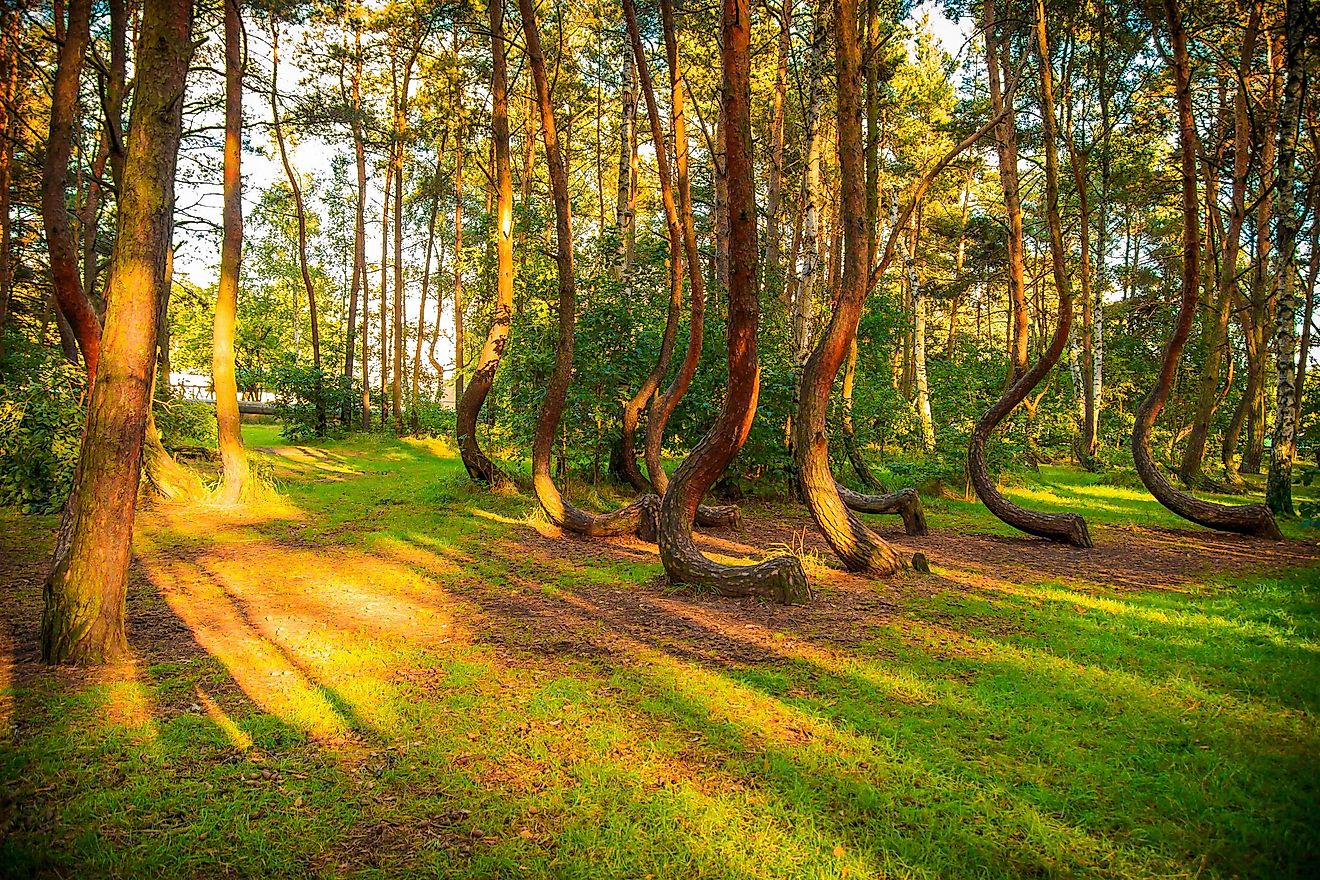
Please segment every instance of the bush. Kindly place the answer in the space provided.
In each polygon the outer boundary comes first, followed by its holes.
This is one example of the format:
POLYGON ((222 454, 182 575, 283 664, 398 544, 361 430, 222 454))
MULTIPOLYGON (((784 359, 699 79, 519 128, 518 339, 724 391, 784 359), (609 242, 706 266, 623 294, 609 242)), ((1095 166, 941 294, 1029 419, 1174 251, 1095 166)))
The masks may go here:
POLYGON ((68 495, 79 454, 85 412, 83 406, 85 377, 81 369, 58 359, 28 365, 21 379, 0 385, 0 503, 15 506, 25 514, 51 513, 60 509, 68 495))
POLYGON ((217 441, 217 425, 214 405, 199 401, 183 399, 157 399, 154 403, 154 417, 163 445, 170 449, 186 446, 201 446, 215 448, 217 441))
POLYGON ((299 441, 318 436, 341 436, 361 420, 361 388, 357 382, 339 373, 328 373, 315 367, 289 362, 272 367, 267 373, 265 383, 276 395, 275 409, 282 426, 282 436, 291 441, 299 441), (326 426, 321 430, 318 417, 318 400, 324 408, 326 426))
POLYGON ((426 436, 453 438, 456 436, 456 412, 452 409, 440 405, 428 400, 419 400, 414 402, 413 409, 416 415, 419 433, 426 436))

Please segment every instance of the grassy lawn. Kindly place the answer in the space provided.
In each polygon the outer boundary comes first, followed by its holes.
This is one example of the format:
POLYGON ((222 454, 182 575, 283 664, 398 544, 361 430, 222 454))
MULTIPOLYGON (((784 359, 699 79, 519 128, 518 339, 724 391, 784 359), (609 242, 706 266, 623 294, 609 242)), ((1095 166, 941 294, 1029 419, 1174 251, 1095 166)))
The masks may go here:
POLYGON ((41 579, 56 520, 0 512, 0 875, 19 877, 852 877, 1306 877, 1320 874, 1320 552, 1296 525, 1281 545, 1188 528, 1138 491, 1097 485, 1091 476, 1053 468, 1011 494, 1025 506, 1085 513, 1098 546, 1087 552, 1015 537, 975 503, 932 503, 930 538, 905 538, 892 519, 875 523, 888 538, 931 557, 935 575, 871 581, 836 570, 802 512, 782 504, 749 504, 746 530, 707 538, 711 551, 738 558, 777 545, 802 546, 818 597, 811 606, 785 608, 670 589, 652 547, 630 539, 595 544, 557 536, 526 491, 488 494, 470 485, 445 442, 364 438, 288 449, 271 426, 248 426, 250 445, 270 447, 283 498, 242 511, 157 507, 140 516, 130 608, 134 662, 103 671, 44 670, 34 661, 41 579))

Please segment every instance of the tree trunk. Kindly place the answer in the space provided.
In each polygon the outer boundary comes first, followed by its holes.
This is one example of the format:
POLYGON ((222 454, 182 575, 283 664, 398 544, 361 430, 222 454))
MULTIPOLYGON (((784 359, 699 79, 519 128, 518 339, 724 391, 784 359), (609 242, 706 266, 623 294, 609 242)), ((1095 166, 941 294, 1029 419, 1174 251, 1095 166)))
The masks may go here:
POLYGON ((660 350, 655 364, 636 393, 624 403, 618 461, 622 474, 636 491, 647 492, 653 488, 641 474, 636 461, 635 436, 641 413, 652 400, 670 365, 681 313, 683 288, 682 231, 672 188, 666 145, 653 86, 638 28, 633 0, 624 0, 624 10, 634 59, 633 68, 645 99, 655 153, 670 252, 668 264, 670 297, 660 350))
POLYGON ((310 275, 307 252, 307 229, 306 214, 301 185, 288 155, 283 134, 278 102, 279 29, 273 6, 270 17, 272 39, 271 58, 272 67, 270 99, 274 130, 279 155, 294 198, 298 231, 298 251, 299 267, 308 302, 313 360, 313 365, 316 372, 314 383, 315 403, 318 435, 325 435, 327 418, 321 369, 321 359, 318 310, 315 289, 310 275))
POLYGON ((841 421, 844 438, 845 452, 857 477, 865 487, 878 489, 882 488, 867 464, 857 444, 853 414, 854 406, 854 392, 858 349, 855 337, 848 352, 842 387, 843 412, 841 421))
MULTIPOLYGON (((432 182, 432 204, 427 227, 427 241, 424 252, 424 261, 419 303, 412 373, 410 410, 411 414, 410 428, 413 435, 417 435, 420 431, 419 413, 422 348, 425 337, 425 316, 430 287, 431 273, 431 262, 435 241, 435 228, 438 216, 440 199, 439 176, 439 163, 441 154, 437 154, 436 178, 432 182)), ((437 295, 437 325, 439 320, 440 303, 437 295)))
MULTIPOLYGON (((804 365, 794 429, 794 461, 804 497, 816 524, 833 550, 850 571, 890 574, 906 567, 906 561, 889 544, 869 530, 853 513, 840 494, 840 487, 830 471, 826 411, 835 377, 855 339, 862 309, 870 287, 869 244, 865 204, 865 162, 861 126, 861 48, 857 30, 857 0, 839 0, 835 3, 838 150, 845 253, 842 282, 829 324, 804 365)), ((892 230, 884 262, 891 260, 896 237, 906 225, 934 174, 924 177, 901 220, 892 230)), ((912 558, 917 569, 926 569, 923 555, 912 558)), ((936 172, 952 157, 947 157, 937 168, 936 172)))
POLYGON ((460 127, 455 140, 455 210, 454 214, 455 246, 453 261, 454 286, 452 300, 455 350, 453 371, 454 375, 455 401, 461 400, 465 395, 464 383, 466 363, 463 318, 464 307, 463 290, 464 253, 463 236, 463 174, 464 134, 460 127))
POLYGON ((250 474, 242 437, 235 368, 234 342, 243 237, 241 157, 242 119, 242 81, 244 70, 241 15, 237 0, 224 0, 225 100, 224 182, 223 189, 223 236, 221 248, 221 262, 213 327, 213 384, 216 402, 218 444, 223 470, 217 497, 224 504, 237 504, 246 497, 250 474))
POLYGON ((985 446, 994 429, 1054 368, 1068 339, 1072 317, 1070 280, 1066 272, 1064 246, 1058 205, 1057 132, 1053 99, 1052 71, 1046 35, 1043 0, 1036 0, 1036 38, 1041 71, 1041 102, 1046 179, 1046 200, 1053 271, 1058 294, 1058 318, 1051 344, 1034 365, 1010 386, 997 403, 983 415, 974 428, 969 446, 968 475, 979 498, 993 514, 1006 523, 1026 533, 1085 548, 1093 546, 1085 520, 1075 513, 1049 514, 1026 510, 1003 497, 989 473, 985 458, 985 446))
POLYGON ((491 327, 484 343, 472 378, 457 406, 457 442, 464 465, 471 479, 492 486, 504 481, 505 477, 481 449, 477 439, 477 423, 482 407, 491 388, 509 336, 512 316, 514 275, 512 231, 513 217, 512 182, 509 141, 507 68, 503 0, 494 0, 489 4, 492 46, 492 136, 495 154, 496 219, 496 294, 491 327))
POLYGON ((616 215, 618 239, 615 263, 613 268, 615 280, 625 280, 631 269, 635 236, 635 203, 633 173, 636 144, 635 125, 638 105, 635 71, 630 48, 626 48, 623 64, 623 83, 621 91, 620 144, 617 170, 616 215))
POLYGON ((759 386, 757 343, 759 312, 757 289, 757 243, 750 109, 750 48, 751 14, 747 0, 722 0, 720 48, 723 80, 721 112, 725 141, 725 170, 729 199, 728 388, 715 423, 680 466, 661 502, 659 537, 660 557, 671 582, 712 588, 725 595, 757 595, 788 603, 810 600, 811 592, 800 562, 792 556, 779 556, 755 565, 722 565, 703 556, 692 538, 692 524, 703 496, 727 468, 745 441, 755 415, 759 386))
MULTIPOLYGON (((689 151, 686 126, 686 87, 683 78, 670 0, 661 0, 662 25, 671 84, 671 113, 678 193, 676 201, 680 218, 682 255, 685 259, 690 288, 689 319, 689 335, 686 351, 677 373, 666 390, 655 395, 648 417, 644 448, 644 457, 651 483, 656 493, 662 495, 668 490, 669 480, 662 461, 664 434, 669 418, 688 389, 700 362, 704 338, 705 282, 697 245, 689 171, 689 151)), ((708 527, 736 527, 740 520, 739 509, 735 505, 711 506, 700 504, 695 515, 696 524, 708 527)), ((671 242, 671 254, 680 259, 678 252, 671 242)))
POLYGON ((4 339, 12 288, 11 235, 11 187, 16 119, 9 109, 19 89, 20 73, 19 51, 21 38, 21 18, 17 10, 6 7, 0 14, 0 361, 4 358, 5 350, 4 339))
POLYGON ((388 421, 387 391, 389 386, 389 370, 388 309, 389 296, 388 287, 388 267, 390 227, 390 200, 394 177, 392 171, 392 156, 387 155, 385 163, 385 177, 382 207, 381 232, 380 288, 379 307, 380 311, 379 328, 380 393, 381 407, 380 424, 382 431, 387 427, 388 421))
POLYGON ((1292 494, 1292 471, 1296 453, 1297 416, 1301 389, 1297 382, 1297 241, 1301 228, 1295 193, 1297 143, 1302 107, 1308 39, 1312 38, 1306 0, 1286 0, 1285 86, 1279 116, 1277 139, 1277 170, 1278 216, 1274 231, 1278 261, 1275 285, 1275 311, 1274 348, 1276 356, 1276 408, 1267 479, 1266 502, 1275 515, 1294 517, 1292 494))
POLYGON ((124 627, 127 578, 142 447, 150 403, 158 304, 164 293, 169 232, 172 224, 174 178, 181 130, 184 86, 193 47, 191 36, 192 4, 181 0, 145 4, 136 67, 137 85, 120 198, 102 359, 90 402, 80 461, 57 541, 52 570, 46 583, 42 628, 42 657, 48 663, 97 663, 123 656, 128 651, 124 627))
POLYGON ((771 134, 772 142, 766 204, 767 227, 764 275, 767 286, 782 293, 786 290, 785 273, 780 265, 781 247, 780 216, 785 144, 785 119, 788 67, 791 44, 791 34, 794 0, 783 0, 779 13, 779 31, 772 113, 771 134))
POLYGON ((999 31, 996 23, 995 0, 984 0, 984 23, 987 66, 992 113, 1002 119, 996 139, 998 163, 1007 219, 1007 277, 1012 331, 1009 338, 1010 369, 1006 385, 1010 387, 1027 372, 1029 331, 1025 289, 1025 266, 1023 225, 1019 191, 1016 122, 1013 95, 1004 95, 1004 82, 1010 61, 1006 56, 1009 50, 1009 42, 999 31))
POLYGON ((53 288, 58 308, 72 329, 80 350, 90 385, 94 383, 102 333, 101 323, 81 284, 78 268, 78 251, 66 202, 66 184, 74 134, 74 121, 77 111, 80 76, 90 37, 91 0, 69 0, 68 23, 60 49, 51 94, 51 111, 42 172, 41 207, 53 288))
POLYGON ((1180 307, 1174 331, 1167 345, 1157 384, 1138 411, 1132 437, 1133 456, 1138 474, 1153 496, 1164 506, 1180 516, 1210 528, 1277 539, 1282 537, 1269 508, 1260 503, 1230 507, 1199 500, 1177 489, 1162 474, 1150 450, 1149 434, 1171 391, 1179 358, 1190 333, 1197 303, 1200 266, 1200 252, 1196 161, 1197 143, 1191 95, 1190 72, 1185 32, 1177 0, 1164 0, 1164 8, 1173 54, 1172 60, 1179 124, 1179 151, 1182 177, 1183 221, 1182 289, 1180 307))
POLYGON ((918 241, 918 229, 916 219, 920 214, 920 209, 913 216, 910 243, 903 235, 898 239, 902 244, 902 256, 910 293, 913 312, 913 355, 912 359, 915 390, 915 405, 921 430, 923 448, 928 452, 935 448, 935 438, 929 392, 929 386, 925 348, 927 304, 916 268, 915 254, 918 241))
POLYGON ((574 274, 572 230, 568 181, 558 139, 544 57, 534 11, 534 0, 519 0, 526 49, 536 88, 541 116, 541 126, 556 215, 556 263, 558 279, 558 335, 554 368, 538 415, 533 450, 533 483, 541 507, 553 523, 569 531, 596 537, 637 533, 641 538, 654 540, 655 522, 658 499, 653 495, 642 496, 621 510, 609 515, 595 516, 572 506, 560 493, 551 474, 551 455, 572 375, 576 310, 576 284, 574 274))

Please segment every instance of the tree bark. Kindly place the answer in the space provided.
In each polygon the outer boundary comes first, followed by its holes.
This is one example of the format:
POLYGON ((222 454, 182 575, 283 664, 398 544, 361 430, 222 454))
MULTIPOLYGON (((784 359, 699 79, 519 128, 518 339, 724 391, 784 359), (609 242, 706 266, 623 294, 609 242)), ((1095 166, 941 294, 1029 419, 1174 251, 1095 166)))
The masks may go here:
POLYGON ((778 13, 779 28, 772 113, 771 134, 772 142, 766 204, 767 229, 764 273, 767 285, 783 294, 787 288, 784 271, 780 264, 781 248, 781 231, 780 220, 785 142, 785 120, 787 85, 794 0, 784 0, 778 13))
POLYGON ((47 663, 97 663, 123 656, 128 651, 124 627, 126 586, 143 439, 150 405, 158 304, 164 293, 169 232, 172 224, 174 178, 182 126, 184 85, 192 53, 192 4, 186 0, 162 0, 145 5, 136 66, 137 86, 120 195, 105 334, 98 379, 92 392, 80 461, 59 534, 51 572, 46 583, 42 628, 42 656, 47 663))
POLYGON ((11 221, 11 197, 10 188, 12 180, 15 126, 16 121, 9 108, 19 90, 20 72, 19 52, 21 37, 21 18, 18 10, 6 7, 0 14, 0 361, 4 358, 5 349, 4 340, 12 288, 13 263, 11 259, 12 230, 11 221))
POLYGON ((1058 294, 1058 315, 1056 329, 1050 345, 1035 364, 1009 387, 1000 400, 983 415, 974 428, 969 446, 968 475, 978 496, 990 511, 1004 522, 1026 533, 1085 548, 1093 546, 1085 520, 1075 513, 1048 514, 1027 510, 1006 499, 999 491, 988 471, 984 450, 993 429, 1018 406, 1055 366, 1068 340, 1072 314, 1070 281, 1065 266, 1065 253, 1058 205, 1057 132, 1053 99, 1052 71, 1046 35, 1043 0, 1036 0, 1036 39, 1041 71, 1041 102, 1046 178, 1046 200, 1053 271, 1058 294))
POLYGON ((535 17, 534 0, 519 0, 526 50, 538 97, 546 159, 555 206, 556 234, 556 264, 558 279, 558 335, 554 368, 538 415, 533 450, 533 481, 538 500, 549 519, 558 526, 572 532, 597 537, 637 533, 641 538, 653 540, 658 499, 653 495, 643 495, 618 512, 597 517, 573 506, 560 493, 551 474, 551 457, 572 374, 576 312, 576 286, 574 270, 571 213, 567 174, 560 148, 543 52, 535 17))
POLYGON ((1167 345, 1157 383, 1138 411, 1132 437, 1133 456, 1138 474, 1152 495, 1171 511, 1191 521, 1215 529, 1278 539, 1281 535, 1269 508, 1262 504, 1227 506, 1203 501, 1178 490, 1162 474, 1150 450, 1149 434, 1171 391, 1178 361, 1191 330, 1199 292, 1200 252, 1196 161, 1197 145, 1191 95, 1190 74, 1186 37, 1177 0, 1164 0, 1164 12, 1173 54, 1172 62, 1178 115, 1183 217, 1182 289, 1180 307, 1174 331, 1167 345))
POLYGON ((1278 516, 1294 516, 1292 493, 1292 471, 1296 453, 1297 418, 1301 389, 1297 381, 1297 315, 1298 309, 1296 252, 1302 222, 1296 204, 1295 182, 1297 174, 1296 159, 1306 69, 1308 40, 1315 38, 1307 0, 1287 0, 1285 15, 1285 85, 1279 116, 1277 136, 1277 170, 1278 216, 1274 230, 1278 264, 1275 283, 1275 310, 1274 349, 1276 356, 1276 408, 1267 479, 1266 501, 1270 509, 1278 516))
POLYGON ((513 205, 508 112, 507 59, 505 42, 503 0, 493 0, 489 4, 492 46, 492 134, 495 156, 496 213, 495 218, 496 252, 496 295, 491 326, 478 358, 476 368, 457 409, 457 442, 464 465, 471 479, 492 487, 504 481, 505 477, 481 449, 477 439, 477 423, 482 407, 491 388, 509 336, 512 317, 514 272, 512 231, 513 205))
POLYGON ((641 474, 636 461, 635 437, 641 413, 652 400, 670 365, 675 344, 682 306, 683 288, 682 231, 673 193, 666 144, 656 99, 637 23, 633 0, 622 0, 633 57, 633 67, 645 99, 655 153, 669 246, 669 280, 670 296, 666 321, 656 362, 636 393, 624 403, 619 454, 619 462, 623 475, 637 492, 653 491, 651 485, 641 474))
POLYGON ((790 604, 811 599, 811 592, 799 560, 783 555, 754 565, 729 566, 714 562, 702 554, 692 538, 692 525, 703 495, 726 470, 746 440, 755 414, 759 387, 757 344, 759 309, 757 293, 757 243, 750 113, 750 42, 751 18, 748 0, 722 0, 720 49, 723 81, 721 109, 729 206, 728 388, 715 423, 679 467, 660 504, 659 550, 665 570, 671 582, 712 588, 724 595, 755 595, 790 604))
MULTIPOLYGON (((857 29, 857 0, 835 0, 838 147, 845 255, 842 281, 830 321, 803 366, 793 445, 795 464, 802 491, 813 518, 831 548, 850 571, 889 575, 907 566, 905 561, 889 544, 866 528, 840 496, 839 487, 830 470, 826 413, 833 382, 853 342, 868 291, 869 250, 865 203, 865 165, 861 126, 861 49, 857 29)), ((902 219, 905 226, 922 194, 918 193, 902 219)), ((894 243, 893 233, 902 233, 900 224, 891 233, 890 254, 894 243)), ((918 568, 924 568, 924 558, 914 559, 918 568)))
POLYGON ((995 0, 984 0, 984 23, 987 66, 992 113, 1001 119, 996 141, 1000 180, 1003 191, 1008 230, 1007 241, 1007 275, 1012 331, 1009 338, 1010 369, 1006 385, 1011 386, 1027 372, 1029 331, 1025 287, 1025 266, 1023 224, 1019 190, 1016 117, 1011 93, 1005 97, 1008 42, 999 32, 996 20, 995 0))
POLYGON ((242 82, 244 71, 241 16, 238 0, 224 0, 225 122, 223 185, 223 234, 216 306, 213 325, 213 381, 217 415, 218 445, 222 463, 222 475, 217 497, 224 504, 236 504, 243 500, 248 490, 249 476, 248 460, 242 439, 235 368, 234 342, 243 237, 241 157, 242 119, 242 82))
POLYGON ((94 384, 102 334, 101 323, 82 286, 78 268, 78 251, 66 202, 66 185, 74 135, 74 119, 77 112, 80 76, 90 37, 91 0, 69 0, 68 22, 59 51, 51 98, 51 109, 42 174, 41 207, 53 287, 58 309, 73 330, 90 384, 94 384))

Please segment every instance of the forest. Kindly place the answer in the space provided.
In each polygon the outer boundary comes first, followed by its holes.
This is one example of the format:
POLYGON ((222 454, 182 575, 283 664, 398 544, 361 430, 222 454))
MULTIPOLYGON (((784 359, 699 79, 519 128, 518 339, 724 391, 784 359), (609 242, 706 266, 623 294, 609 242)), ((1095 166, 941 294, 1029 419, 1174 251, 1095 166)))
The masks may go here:
POLYGON ((0 877, 1307 877, 1320 863, 1320 379, 1313 368, 1320 244, 1320 11, 1304 0, 584 0, 18 0, 0 5, 0 877))

